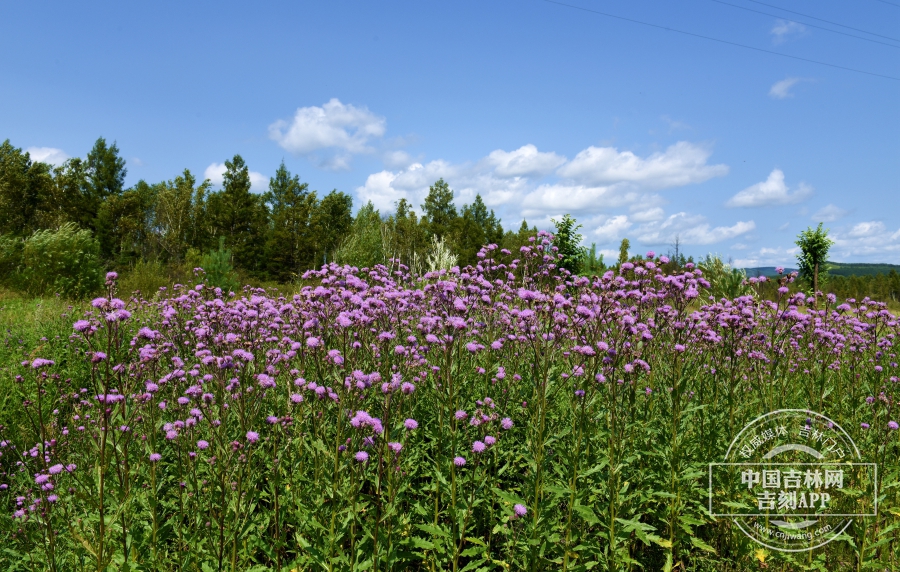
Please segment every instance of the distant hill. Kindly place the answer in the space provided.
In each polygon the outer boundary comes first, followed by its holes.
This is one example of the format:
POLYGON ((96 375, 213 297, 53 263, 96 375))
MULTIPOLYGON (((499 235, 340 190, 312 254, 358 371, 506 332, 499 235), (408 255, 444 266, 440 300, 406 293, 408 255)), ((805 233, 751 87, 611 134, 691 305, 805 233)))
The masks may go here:
MULTIPOLYGON (((762 276, 771 277, 778 276, 775 266, 765 267, 742 268, 748 277, 758 277, 762 276)), ((785 267, 783 273, 787 274, 798 271, 796 268, 789 268, 785 267)))
MULTIPOLYGON (((900 265, 881 263, 847 263, 829 262, 830 268, 829 274, 833 276, 871 276, 881 274, 888 274, 893 270, 900 274, 900 265)), ((753 268, 743 268, 748 277, 756 277, 763 276, 770 277, 777 276, 776 267, 753 267, 753 268)), ((784 270, 785 274, 797 271, 796 268, 786 268, 784 270)))
POLYGON ((829 274, 835 276, 869 276, 881 274, 889 274, 892 270, 900 273, 900 265, 881 263, 846 263, 828 262, 831 267, 829 274))

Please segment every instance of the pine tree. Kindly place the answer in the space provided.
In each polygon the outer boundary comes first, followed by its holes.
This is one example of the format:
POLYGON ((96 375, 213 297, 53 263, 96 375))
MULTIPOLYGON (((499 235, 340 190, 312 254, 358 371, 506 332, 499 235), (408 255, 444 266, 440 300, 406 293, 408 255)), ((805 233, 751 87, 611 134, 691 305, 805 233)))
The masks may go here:
POLYGON ((266 257, 270 276, 282 283, 290 282, 313 264, 313 255, 314 241, 311 235, 310 222, 317 203, 316 193, 309 192, 307 183, 300 183, 299 176, 290 174, 282 161, 274 177, 270 178, 269 191, 265 197, 271 211, 271 228, 266 247, 266 257))
POLYGON ((87 182, 89 193, 96 201, 101 202, 110 196, 122 194, 124 187, 124 182, 127 171, 125 167, 125 160, 119 157, 119 150, 115 141, 111 146, 107 146, 105 139, 101 136, 95 143, 93 148, 88 154, 85 162, 86 166, 87 182))
POLYGON ((458 217, 457 211, 453 202, 454 194, 445 181, 441 178, 432 185, 422 207, 424 214, 423 224, 430 236, 436 236, 440 238, 445 238, 452 232, 454 223, 458 217))
POLYGON ((252 194, 248 168, 240 155, 235 155, 232 160, 225 162, 226 171, 223 177, 223 190, 209 197, 209 215, 213 221, 213 235, 225 237, 225 247, 232 251, 236 267, 258 277, 264 274, 265 268, 264 253, 266 229, 268 220, 266 207, 261 196, 252 194))

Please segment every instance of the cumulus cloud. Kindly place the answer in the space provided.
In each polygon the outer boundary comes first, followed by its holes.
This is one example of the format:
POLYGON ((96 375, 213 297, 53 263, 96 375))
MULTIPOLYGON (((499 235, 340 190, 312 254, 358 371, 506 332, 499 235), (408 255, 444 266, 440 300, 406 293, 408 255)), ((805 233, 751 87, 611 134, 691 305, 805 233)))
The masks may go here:
POLYGON ((811 217, 812 219, 823 222, 833 222, 849 214, 849 210, 842 209, 833 204, 829 204, 816 211, 811 217))
POLYGON ((527 144, 514 151, 509 152, 498 149, 490 153, 484 160, 487 165, 492 168, 495 174, 502 177, 541 176, 551 172, 562 164, 566 162, 566 158, 551 152, 539 152, 534 144, 527 144))
POLYGON ((589 237, 603 243, 609 243, 618 240, 633 226, 627 215, 617 215, 608 218, 591 231, 589 231, 589 237))
POLYGON ((806 32, 807 28, 802 24, 795 22, 778 19, 770 32, 773 38, 773 43, 780 44, 786 41, 789 37, 798 36, 806 32))
POLYGON ((851 238, 864 238, 879 235, 883 235, 886 229, 884 224, 879 221, 870 221, 866 222, 862 222, 855 225, 846 233, 846 237, 851 238))
POLYGON ((632 207, 632 213, 630 216, 631 220, 638 222, 651 222, 661 220, 666 217, 662 207, 655 207, 647 209, 642 209, 636 208, 637 204, 632 207))
POLYGON ((34 161, 48 163, 55 166, 60 165, 70 157, 65 152, 57 148, 43 147, 29 147, 25 150, 29 155, 33 162, 34 161))
POLYGON ((669 147, 663 152, 654 153, 646 158, 641 158, 630 151, 619 152, 615 147, 590 147, 578 153, 574 159, 560 167, 557 172, 561 176, 583 184, 598 185, 621 183, 629 183, 642 188, 668 188, 703 182, 714 177, 727 175, 729 169, 725 164, 707 165, 712 150, 704 146, 682 141, 669 147))
POLYGON ((731 226, 722 226, 712 227, 702 215, 681 212, 668 216, 662 223, 649 223, 642 225, 636 229, 638 241, 648 245, 658 245, 669 244, 677 236, 684 245, 705 245, 732 239, 753 230, 756 226, 754 221, 740 221, 731 226))
POLYGON ((733 207, 756 207, 795 204, 809 197, 813 193, 813 188, 801 182, 797 190, 792 193, 784 180, 784 173, 779 169, 774 169, 769 175, 767 180, 753 185, 739 192, 727 201, 726 206, 733 207))
POLYGON ((793 96, 794 94, 790 91, 795 85, 804 80, 802 78, 794 77, 789 77, 780 81, 779 81, 772 85, 769 91, 769 96, 775 99, 785 99, 793 96))
MULTIPOLYGON (((224 174, 227 169, 224 163, 216 163, 214 162, 207 167, 204 172, 204 177, 209 180, 215 186, 221 187, 224 181, 224 174)), ((254 171, 249 171, 249 176, 251 184, 251 191, 259 193, 268 190, 269 178, 262 174, 254 171)))
MULTIPOLYGON (((417 209, 423 203, 429 186, 442 177, 454 191, 458 204, 471 202, 477 193, 508 224, 514 225, 524 217, 530 224, 549 225, 551 218, 566 213, 574 214, 584 225, 588 240, 602 245, 619 241, 626 231, 640 242, 653 244, 668 243, 674 234, 680 234, 686 244, 706 244, 735 237, 755 228, 752 221, 737 223, 731 226, 712 226, 702 217, 680 213, 666 217, 663 189, 701 182, 728 173, 727 165, 709 164, 710 150, 703 146, 681 141, 661 152, 642 157, 630 151, 621 151, 612 147, 590 147, 577 154, 571 161, 556 153, 541 151, 530 143, 511 151, 499 149, 476 161, 465 163, 453 163, 441 160, 414 162, 404 167, 390 168, 371 174, 355 192, 361 202, 371 201, 381 212, 392 211, 398 199, 405 198, 417 209), (615 212, 625 210, 630 214, 615 212)), ((391 159, 401 164, 411 158, 403 154, 391 159)))
POLYGON ((352 154, 367 153, 375 150, 368 144, 374 139, 378 139, 384 136, 386 129, 386 119, 371 112, 365 107, 357 107, 351 104, 345 104, 334 98, 320 107, 314 106, 298 108, 292 120, 277 120, 269 126, 269 137, 286 150, 297 155, 309 156, 318 151, 327 150, 332 154, 320 162, 321 166, 332 169, 346 169, 352 154))

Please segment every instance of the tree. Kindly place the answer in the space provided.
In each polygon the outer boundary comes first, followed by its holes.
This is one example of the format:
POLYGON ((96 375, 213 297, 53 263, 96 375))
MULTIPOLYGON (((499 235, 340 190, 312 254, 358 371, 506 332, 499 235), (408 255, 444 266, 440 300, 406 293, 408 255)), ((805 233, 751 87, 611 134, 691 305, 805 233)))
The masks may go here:
POLYGON ((83 228, 93 228, 99 208, 99 202, 94 200, 90 194, 86 163, 81 158, 71 158, 53 170, 53 182, 46 195, 42 200, 42 207, 39 216, 41 228, 56 228, 67 222, 73 222, 83 228))
POLYGON ((183 260, 189 248, 203 249, 210 243, 205 235, 202 214, 204 199, 212 184, 207 180, 197 186, 196 179, 189 169, 185 169, 181 175, 172 180, 155 185, 155 200, 152 225, 157 243, 165 257, 170 261, 179 262, 183 260))
POLYGON ((158 186, 150 186, 142 180, 135 187, 120 194, 109 195, 100 205, 94 225, 100 246, 100 254, 103 259, 117 265, 126 265, 143 257, 148 253, 150 246, 150 233, 149 224, 158 186))
POLYGON ((316 194, 308 191, 308 184, 300 183, 298 175, 292 176, 282 161, 274 177, 270 178, 269 191, 264 197, 271 211, 271 226, 266 247, 268 269, 272 277, 282 283, 289 282, 313 263, 313 238, 310 231, 310 221, 317 202, 316 194))
POLYGON ((382 222, 380 213, 369 200, 358 212, 352 223, 349 233, 341 240, 337 249, 334 254, 335 261, 341 264, 348 264, 352 266, 373 268, 376 264, 386 263, 382 238, 382 222))
POLYGON ((352 212, 352 198, 347 194, 333 190, 319 201, 312 214, 312 235, 315 239, 313 267, 317 266, 321 262, 329 260, 340 241, 349 231, 353 221, 352 212))
POLYGON ((456 208, 453 202, 454 194, 445 181, 441 178, 432 185, 422 207, 424 212, 423 223, 429 235, 444 239, 452 231, 454 223, 458 216, 456 208))
POLYGON ((629 254, 630 242, 627 238, 623 238, 622 242, 620 244, 619 251, 618 264, 621 265, 629 259, 629 254))
POLYGON ((396 212, 387 219, 385 226, 388 235, 386 257, 398 259, 414 272, 419 272, 424 261, 425 252, 428 248, 428 242, 427 233, 407 199, 401 198, 396 204, 396 212))
POLYGON ((232 160, 225 162, 226 170, 223 177, 223 190, 211 195, 209 201, 209 215, 213 221, 213 236, 225 236, 225 247, 233 251, 235 266, 259 277, 265 270, 264 251, 267 220, 267 210, 261 196, 252 194, 248 168, 240 155, 235 155, 232 160))
POLYGON ((0 234, 12 234, 18 236, 27 236, 39 228, 38 214, 42 204, 42 200, 52 185, 51 170, 49 165, 39 162, 33 162, 28 153, 12 146, 7 138, 0 146, 0 214, 0 234))
POLYGON ((471 205, 464 205, 461 215, 454 220, 452 236, 453 250, 458 256, 460 265, 473 265, 477 263, 477 253, 485 244, 498 243, 503 239, 503 229, 493 210, 488 211, 480 195, 476 195, 475 199, 471 205))
POLYGON ((582 272, 588 275, 593 275, 600 271, 606 269, 603 258, 605 258, 601 252, 598 256, 596 243, 592 243, 590 248, 587 252, 582 267, 582 272))
POLYGON ((538 230, 536 226, 529 228, 527 221, 523 220, 517 232, 509 231, 505 232, 500 243, 501 248, 509 250, 512 252, 517 252, 519 248, 529 243, 529 237, 533 237, 537 234, 538 230))
POLYGON ((125 166, 125 160, 119 157, 119 150, 115 141, 111 146, 107 146, 105 139, 101 137, 96 140, 92 149, 86 157, 86 169, 89 185, 94 195, 101 200, 111 195, 121 194, 123 190, 125 177, 127 173, 125 166))
POLYGON ((572 274, 576 274, 580 271, 585 255, 585 249, 580 245, 584 237, 577 231, 583 227, 569 214, 565 214, 559 222, 551 218, 551 222, 555 225, 556 229, 552 245, 557 248, 557 255, 561 257, 558 262, 558 266, 567 270, 572 274))
POLYGON ((830 248, 835 242, 828 237, 828 230, 821 228, 824 224, 820 222, 815 230, 809 227, 799 234, 795 243, 801 249, 801 253, 797 257, 800 276, 810 282, 814 294, 819 292, 820 280, 820 272, 827 272, 827 259, 830 248))

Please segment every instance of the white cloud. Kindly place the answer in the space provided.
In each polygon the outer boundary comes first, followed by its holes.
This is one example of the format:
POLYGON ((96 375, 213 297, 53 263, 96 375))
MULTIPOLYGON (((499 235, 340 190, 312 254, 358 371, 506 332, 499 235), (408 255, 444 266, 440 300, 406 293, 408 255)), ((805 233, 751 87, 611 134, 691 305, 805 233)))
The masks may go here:
MULTIPOLYGON (((605 241, 618 241, 625 230, 639 228, 642 235, 651 236, 653 226, 665 232, 672 230, 676 220, 667 220, 663 207, 665 200, 658 190, 699 182, 728 173, 727 165, 708 165, 710 150, 684 141, 663 151, 642 158, 629 151, 621 152, 614 148, 591 147, 581 152, 570 163, 556 153, 539 151, 536 146, 529 144, 512 151, 496 150, 476 162, 452 163, 441 160, 413 163, 401 168, 389 168, 370 175, 355 192, 361 202, 371 201, 381 212, 391 212, 399 199, 405 198, 418 210, 431 186, 438 178, 443 178, 454 191, 458 205, 470 202, 478 194, 511 228, 524 218, 531 224, 548 226, 551 218, 566 213, 574 214, 585 226, 585 233, 602 247, 605 241), (541 183, 540 178, 551 174, 555 168, 556 176, 550 181, 541 183), (625 208, 630 214, 616 213, 625 208)), ((704 244, 736 236, 752 228, 753 223, 740 223, 733 227, 712 227, 701 218, 696 229, 685 228, 683 234, 688 235, 690 242, 704 244)), ((401 153, 391 160, 403 162, 411 158, 401 153)))
POLYGON ((609 218, 604 221, 592 231, 590 232, 589 237, 603 243, 609 243, 621 240, 628 229, 633 226, 626 215, 618 215, 609 218))
POLYGON ((663 223, 647 223, 636 229, 638 241, 650 245, 670 244, 676 236, 684 245, 704 245, 732 239, 753 230, 756 226, 754 221, 740 221, 731 226, 724 226, 712 227, 702 215, 694 215, 684 212, 680 212, 669 216, 663 223))
POLYGON ((596 185, 623 183, 628 183, 644 188, 668 188, 703 182, 714 177, 727 175, 729 168, 725 165, 708 165, 707 161, 712 151, 703 146, 681 141, 667 148, 665 152, 654 153, 645 159, 639 157, 630 151, 619 152, 615 147, 590 147, 578 153, 574 159, 558 169, 557 173, 561 176, 583 184, 596 185))
POLYGON ((774 169, 769 175, 767 180, 753 185, 739 192, 726 202, 726 206, 733 207, 755 207, 784 205, 797 203, 809 197, 812 193, 813 188, 801 182, 798 189, 792 193, 784 181, 784 173, 779 169, 774 169))
POLYGON ((799 23, 778 19, 770 32, 773 37, 773 43, 778 44, 782 43, 788 39, 791 35, 800 35, 807 31, 807 27, 799 23))
POLYGON ((845 235, 850 238, 862 238, 885 234, 885 225, 879 221, 870 221, 868 222, 862 222, 857 224, 845 235))
POLYGON ((792 247, 764 247, 753 253, 748 253, 743 257, 734 260, 733 267, 738 268, 749 268, 765 266, 782 266, 795 268, 797 264, 797 255, 801 249, 793 245, 792 247))
POLYGON ((484 160, 487 165, 493 168, 494 172, 501 177, 540 176, 549 173, 566 162, 566 158, 551 152, 539 152, 534 144, 527 144, 514 151, 508 152, 499 149, 492 152, 484 160))
MULTIPOLYGON (((204 172, 204 177, 209 180, 214 186, 221 187, 224 180, 224 174, 227 169, 224 163, 216 163, 214 162, 207 167, 204 172)), ((268 190, 269 177, 257 172, 250 171, 249 176, 251 184, 251 191, 259 193, 268 190)))
POLYGON ((407 167, 416 161, 406 152, 401 150, 395 150, 384 153, 383 160, 387 168, 398 169, 402 169, 407 167))
POLYGON ((811 216, 812 219, 823 222, 833 222, 849 214, 849 210, 842 209, 833 204, 829 204, 819 210, 811 216))
POLYGON ((661 220, 666 217, 662 207, 657 207, 641 210, 636 209, 637 205, 633 205, 632 208, 631 220, 638 222, 651 222, 661 220))
POLYGON ((321 162, 321 166, 332 169, 347 169, 350 154, 366 153, 375 150, 368 145, 371 140, 383 137, 386 130, 386 119, 374 114, 365 107, 357 107, 334 98, 320 107, 314 106, 298 108, 291 122, 279 120, 269 125, 269 137, 286 150, 297 155, 309 155, 320 150, 329 150, 337 154, 321 162))
POLYGON ((789 77, 779 81, 772 85, 769 91, 769 96, 775 99, 785 99, 791 97, 794 95, 790 90, 797 84, 802 81, 804 81, 803 78, 793 77, 789 77))
POLYGON ((639 193, 633 191, 621 190, 613 186, 590 186, 559 183, 541 185, 524 196, 514 196, 525 217, 533 217, 541 213, 560 211, 572 213, 581 213, 625 206, 638 201, 641 197, 639 193))
POLYGON ((25 150, 33 161, 48 163, 55 166, 60 165, 70 157, 65 152, 59 149, 47 147, 30 147, 25 150))

